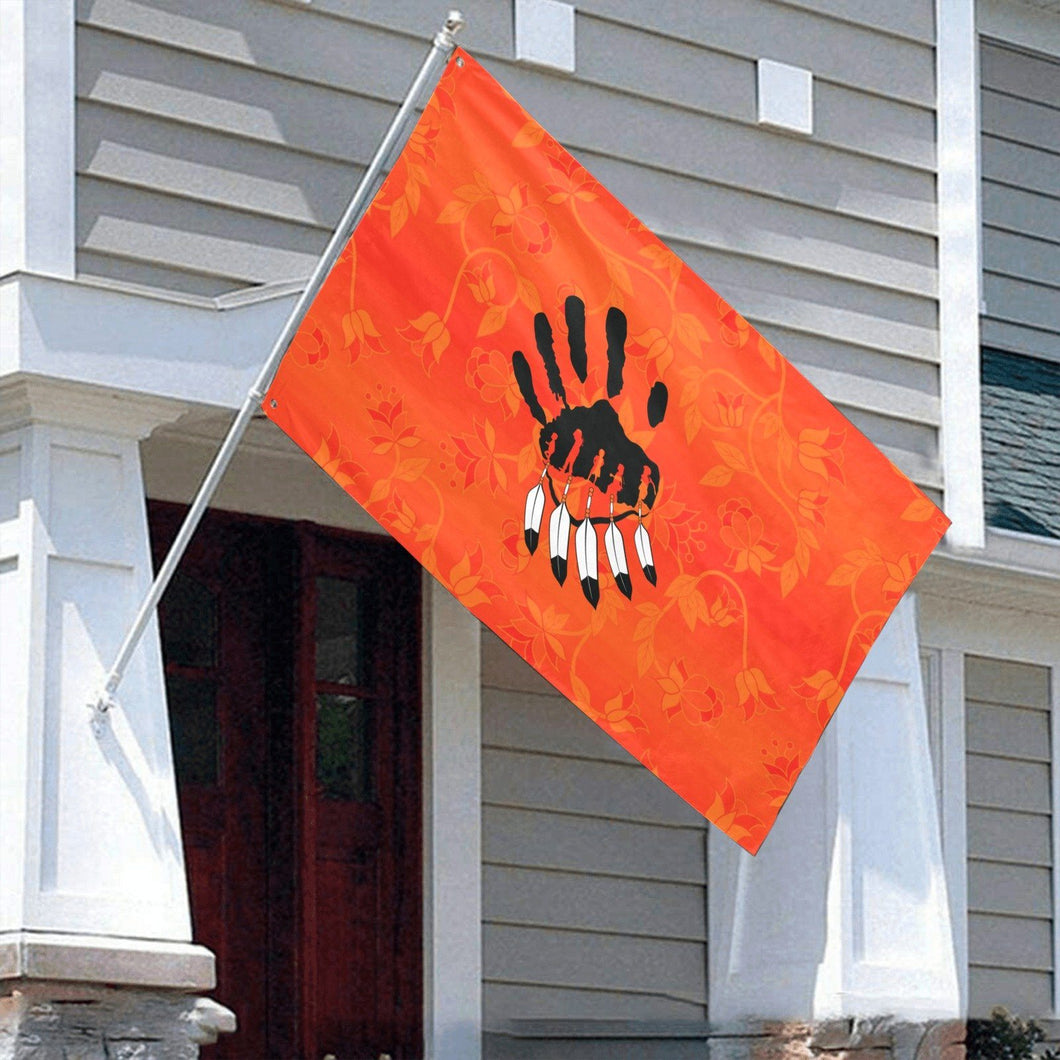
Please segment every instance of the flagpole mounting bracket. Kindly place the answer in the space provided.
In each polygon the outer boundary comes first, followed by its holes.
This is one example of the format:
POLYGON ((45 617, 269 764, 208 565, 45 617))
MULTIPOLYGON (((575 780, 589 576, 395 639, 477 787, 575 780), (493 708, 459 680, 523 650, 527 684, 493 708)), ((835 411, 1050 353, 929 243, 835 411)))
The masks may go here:
POLYGON ((456 45, 455 36, 466 26, 466 19, 462 12, 456 9, 451 9, 447 15, 443 27, 436 36, 434 42, 437 47, 451 51, 456 45))

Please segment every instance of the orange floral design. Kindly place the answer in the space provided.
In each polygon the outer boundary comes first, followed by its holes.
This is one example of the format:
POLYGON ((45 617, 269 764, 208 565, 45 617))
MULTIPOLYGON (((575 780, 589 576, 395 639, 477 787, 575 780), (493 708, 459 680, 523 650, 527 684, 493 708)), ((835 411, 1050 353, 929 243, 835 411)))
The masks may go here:
POLYGON ((550 193, 547 202, 553 204, 566 203, 570 198, 585 202, 596 200, 598 184, 578 162, 570 157, 552 158, 551 163, 554 171, 553 180, 544 187, 550 193))
POLYGON ((570 617, 551 604, 543 609, 532 598, 521 605, 517 619, 505 630, 512 640, 520 645, 520 650, 538 667, 551 657, 562 659, 566 658, 566 651, 560 635, 565 632, 570 617))
POLYGON ((354 363, 365 350, 375 353, 385 353, 385 348, 380 334, 367 311, 363 309, 353 309, 342 318, 342 325, 345 347, 349 354, 350 364, 354 363))
POLYGON ((664 714, 670 719, 681 712, 686 720, 694 724, 700 724, 712 721, 721 716, 724 706, 723 699, 717 689, 710 685, 705 677, 699 674, 689 675, 684 659, 671 662, 668 675, 656 679, 662 690, 662 706, 664 714))
POLYGON ((326 360, 330 353, 330 343, 321 328, 318 326, 298 333, 291 345, 291 353, 299 362, 309 366, 313 366, 326 360))
POLYGON ((469 387, 474 389, 486 403, 499 405, 506 419, 517 412, 521 405, 521 399, 516 382, 510 368, 510 360, 498 350, 475 347, 467 363, 466 380, 469 387))
POLYGON ((821 724, 825 724, 837 706, 843 694, 843 688, 831 672, 822 669, 797 684, 793 689, 795 693, 807 702, 807 706, 815 712, 821 724))
POLYGON ((383 400, 367 408, 367 412, 373 423, 373 433, 368 436, 374 452, 380 455, 388 454, 397 447, 410 448, 418 444, 419 440, 417 429, 409 424, 403 400, 399 398, 395 400, 383 400))
POLYGON ((729 395, 716 391, 716 406, 721 424, 727 427, 740 427, 743 423, 745 400, 745 395, 741 394, 729 395))
POLYGON ((498 586, 490 580, 483 559, 483 549, 479 545, 469 551, 465 550, 459 561, 447 572, 448 582, 454 595, 468 608, 488 603, 501 592, 498 586))
POLYGON ((635 705, 636 697, 634 692, 632 688, 608 699, 599 713, 602 722, 611 733, 632 732, 643 733, 648 731, 648 727, 640 716, 635 705))
POLYGON ((722 628, 732 625, 742 617, 742 612, 738 602, 733 598, 727 586, 723 586, 709 605, 708 612, 710 621, 722 628))
POLYGON ((485 484, 494 494, 507 489, 508 478, 497 453, 497 434, 492 422, 476 420, 474 426, 474 434, 457 436, 452 438, 457 450, 455 459, 457 467, 464 473, 464 487, 468 488, 473 484, 485 484))
POLYGON ((812 522, 818 526, 824 526, 825 522, 823 510, 828 500, 827 494, 805 489, 799 491, 797 499, 797 509, 800 516, 808 522, 812 522))
POLYGON ((753 512, 746 498, 732 498, 719 509, 721 524, 719 535, 722 541, 731 550, 727 562, 737 573, 748 570, 757 575, 762 575, 763 563, 773 560, 778 546, 764 539, 764 520, 753 512))
POLYGON ((761 669, 752 667, 744 670, 737 674, 735 680, 738 702, 744 709, 746 718, 750 720, 754 715, 765 709, 776 710, 780 707, 775 697, 775 693, 761 669))
POLYGON ((806 428, 799 433, 796 449, 800 464, 808 471, 827 479, 843 480, 842 466, 844 457, 842 449, 845 431, 828 428, 806 428))
POLYGON ((433 312, 426 312, 408 323, 405 327, 399 328, 399 332, 408 342, 413 352, 424 359, 427 371, 440 360, 442 354, 449 345, 451 340, 450 332, 438 314, 433 312), (426 357, 430 354, 431 361, 426 357))
POLYGON ((777 752, 777 741, 773 741, 774 748, 773 752, 763 749, 762 753, 764 757, 763 766, 775 786, 765 792, 777 803, 782 803, 790 791, 801 769, 800 755, 792 751, 793 745, 790 741, 786 747, 786 753, 777 752))
POLYGON ((751 329, 747 321, 726 302, 722 298, 717 298, 717 307, 722 341, 731 346, 742 347, 747 343, 751 333, 751 329))
POLYGON ((313 456, 314 461, 343 488, 348 489, 353 483, 354 479, 365 473, 363 466, 352 460, 350 450, 341 443, 337 430, 332 426, 325 438, 321 439, 319 446, 313 456))
POLYGON ((529 188, 524 182, 513 186, 507 195, 496 195, 497 209, 492 220, 492 227, 496 235, 510 235, 518 250, 534 255, 547 253, 552 247, 552 236, 550 227, 543 209, 529 202, 529 188))

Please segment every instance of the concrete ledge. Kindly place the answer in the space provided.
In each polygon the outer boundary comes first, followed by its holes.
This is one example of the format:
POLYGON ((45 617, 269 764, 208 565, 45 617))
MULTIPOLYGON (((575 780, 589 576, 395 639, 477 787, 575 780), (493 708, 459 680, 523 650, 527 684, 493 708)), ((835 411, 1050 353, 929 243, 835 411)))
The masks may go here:
POLYGON ((195 944, 85 935, 55 934, 39 932, 10 932, 0 934, 0 980, 18 979, 100 983, 162 988, 184 991, 211 990, 216 983, 214 954, 206 948, 195 944))

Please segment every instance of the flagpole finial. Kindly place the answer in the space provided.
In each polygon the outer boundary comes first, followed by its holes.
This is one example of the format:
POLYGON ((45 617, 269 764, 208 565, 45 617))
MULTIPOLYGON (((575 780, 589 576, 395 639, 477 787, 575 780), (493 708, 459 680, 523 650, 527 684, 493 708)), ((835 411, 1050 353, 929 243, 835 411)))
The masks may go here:
POLYGON ((447 14, 443 28, 437 36, 435 42, 437 46, 452 50, 456 45, 455 36, 466 26, 466 19, 460 10, 452 9, 447 14))

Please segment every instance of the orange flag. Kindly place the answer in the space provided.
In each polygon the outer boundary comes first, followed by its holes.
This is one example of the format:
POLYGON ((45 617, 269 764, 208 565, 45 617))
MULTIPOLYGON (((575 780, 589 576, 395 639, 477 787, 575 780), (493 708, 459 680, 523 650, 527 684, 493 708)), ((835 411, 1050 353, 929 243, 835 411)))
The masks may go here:
POLYGON ((585 713, 676 792, 748 850, 755 853, 884 622, 949 524, 947 518, 768 343, 599 184, 464 51, 456 51, 409 140, 308 313, 263 403, 266 413, 467 607, 585 713))

